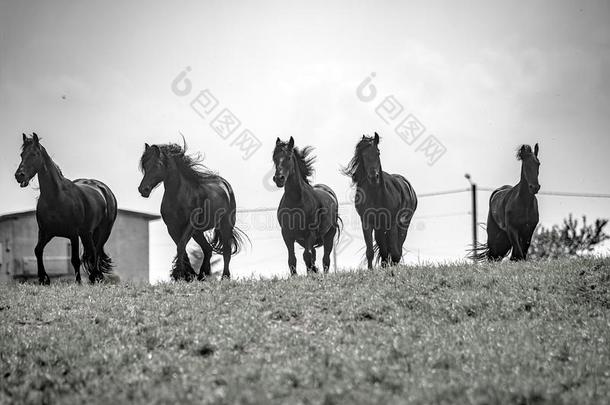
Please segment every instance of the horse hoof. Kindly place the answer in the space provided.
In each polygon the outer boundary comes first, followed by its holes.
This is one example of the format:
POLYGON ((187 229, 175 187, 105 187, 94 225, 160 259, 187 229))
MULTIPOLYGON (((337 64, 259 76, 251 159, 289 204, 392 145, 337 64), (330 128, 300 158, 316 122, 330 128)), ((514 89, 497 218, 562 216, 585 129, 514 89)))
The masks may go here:
POLYGON ((50 285, 50 280, 48 276, 42 277, 44 278, 39 279, 39 284, 42 285, 50 285))

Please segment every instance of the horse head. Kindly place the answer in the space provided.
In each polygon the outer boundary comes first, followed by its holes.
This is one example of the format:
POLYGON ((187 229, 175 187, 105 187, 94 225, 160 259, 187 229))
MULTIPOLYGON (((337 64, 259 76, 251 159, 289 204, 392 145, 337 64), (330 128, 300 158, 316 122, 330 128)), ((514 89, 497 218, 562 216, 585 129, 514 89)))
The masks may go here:
POLYGON ((273 160, 275 167, 275 173, 273 177, 273 180, 278 188, 282 188, 290 174, 294 172, 295 163, 293 158, 294 154, 294 140, 292 136, 288 142, 282 142, 278 136, 276 142, 276 146, 273 153, 273 160))
POLYGON ((26 134, 23 134, 23 142, 21 156, 21 161, 19 166, 15 173, 15 178, 21 187, 27 187, 31 179, 44 167, 45 161, 43 153, 44 153, 44 149, 40 143, 37 134, 35 132, 30 139, 26 134))
POLYGON ((522 172, 521 177, 527 184, 529 193, 536 195, 540 188, 539 179, 538 181, 540 162, 538 158, 539 146, 536 142, 533 152, 529 145, 522 145, 519 149, 517 155, 518 160, 522 160, 522 172))
POLYGON ((144 152, 141 158, 140 165, 141 171, 143 172, 144 176, 138 188, 138 190, 143 197, 148 198, 154 188, 160 184, 166 178, 166 167, 165 160, 160 148, 156 145, 149 146, 146 142, 144 152))

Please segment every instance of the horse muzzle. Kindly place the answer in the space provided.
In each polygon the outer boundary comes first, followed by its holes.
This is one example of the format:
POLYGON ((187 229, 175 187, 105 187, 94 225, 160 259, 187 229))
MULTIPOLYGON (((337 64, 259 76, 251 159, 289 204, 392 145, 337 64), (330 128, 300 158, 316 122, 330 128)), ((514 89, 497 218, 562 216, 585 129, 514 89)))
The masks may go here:
POLYGON ((147 198, 150 196, 151 192, 151 188, 149 187, 144 187, 140 186, 138 189, 142 197, 147 198))
POLYGON ((368 177, 369 182, 374 185, 379 185, 380 183, 380 174, 378 173, 373 173, 375 174, 370 174, 368 177))
POLYGON ((15 178, 18 183, 19 183, 21 188, 24 188, 28 186, 29 184, 30 179, 26 176, 24 172, 19 170, 15 174, 15 178))
POLYGON ((541 187, 539 184, 537 185, 529 185, 529 189, 532 194, 537 194, 541 187))
POLYGON ((282 175, 278 175, 280 176, 273 176, 273 180, 277 187, 280 188, 284 187, 286 178, 282 175))

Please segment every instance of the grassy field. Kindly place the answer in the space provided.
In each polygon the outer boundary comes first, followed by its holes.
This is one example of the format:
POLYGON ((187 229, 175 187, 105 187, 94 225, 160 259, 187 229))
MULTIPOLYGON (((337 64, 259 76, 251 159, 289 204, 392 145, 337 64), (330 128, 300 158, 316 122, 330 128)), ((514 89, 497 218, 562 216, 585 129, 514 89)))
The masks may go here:
POLYGON ((0 403, 312 403, 316 404, 371 403, 573 404, 608 403, 610 394, 610 259, 583 259, 574 261, 394 268, 277 280, 163 284, 154 286, 53 284, 50 288, 33 285, 0 286, 0 403))

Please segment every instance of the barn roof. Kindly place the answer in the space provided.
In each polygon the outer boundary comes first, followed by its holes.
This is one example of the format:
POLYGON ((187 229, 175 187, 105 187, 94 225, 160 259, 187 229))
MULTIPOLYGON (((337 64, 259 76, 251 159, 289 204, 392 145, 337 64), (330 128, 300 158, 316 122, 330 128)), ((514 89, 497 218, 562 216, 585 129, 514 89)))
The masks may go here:
MULTIPOLYGON (((150 221, 157 220, 161 218, 159 215, 151 214, 142 212, 119 208, 118 211, 119 215, 125 215, 138 217, 150 221)), ((10 219, 15 219, 30 216, 35 214, 36 210, 28 210, 24 211, 5 214, 0 216, 0 223, 10 219)))

